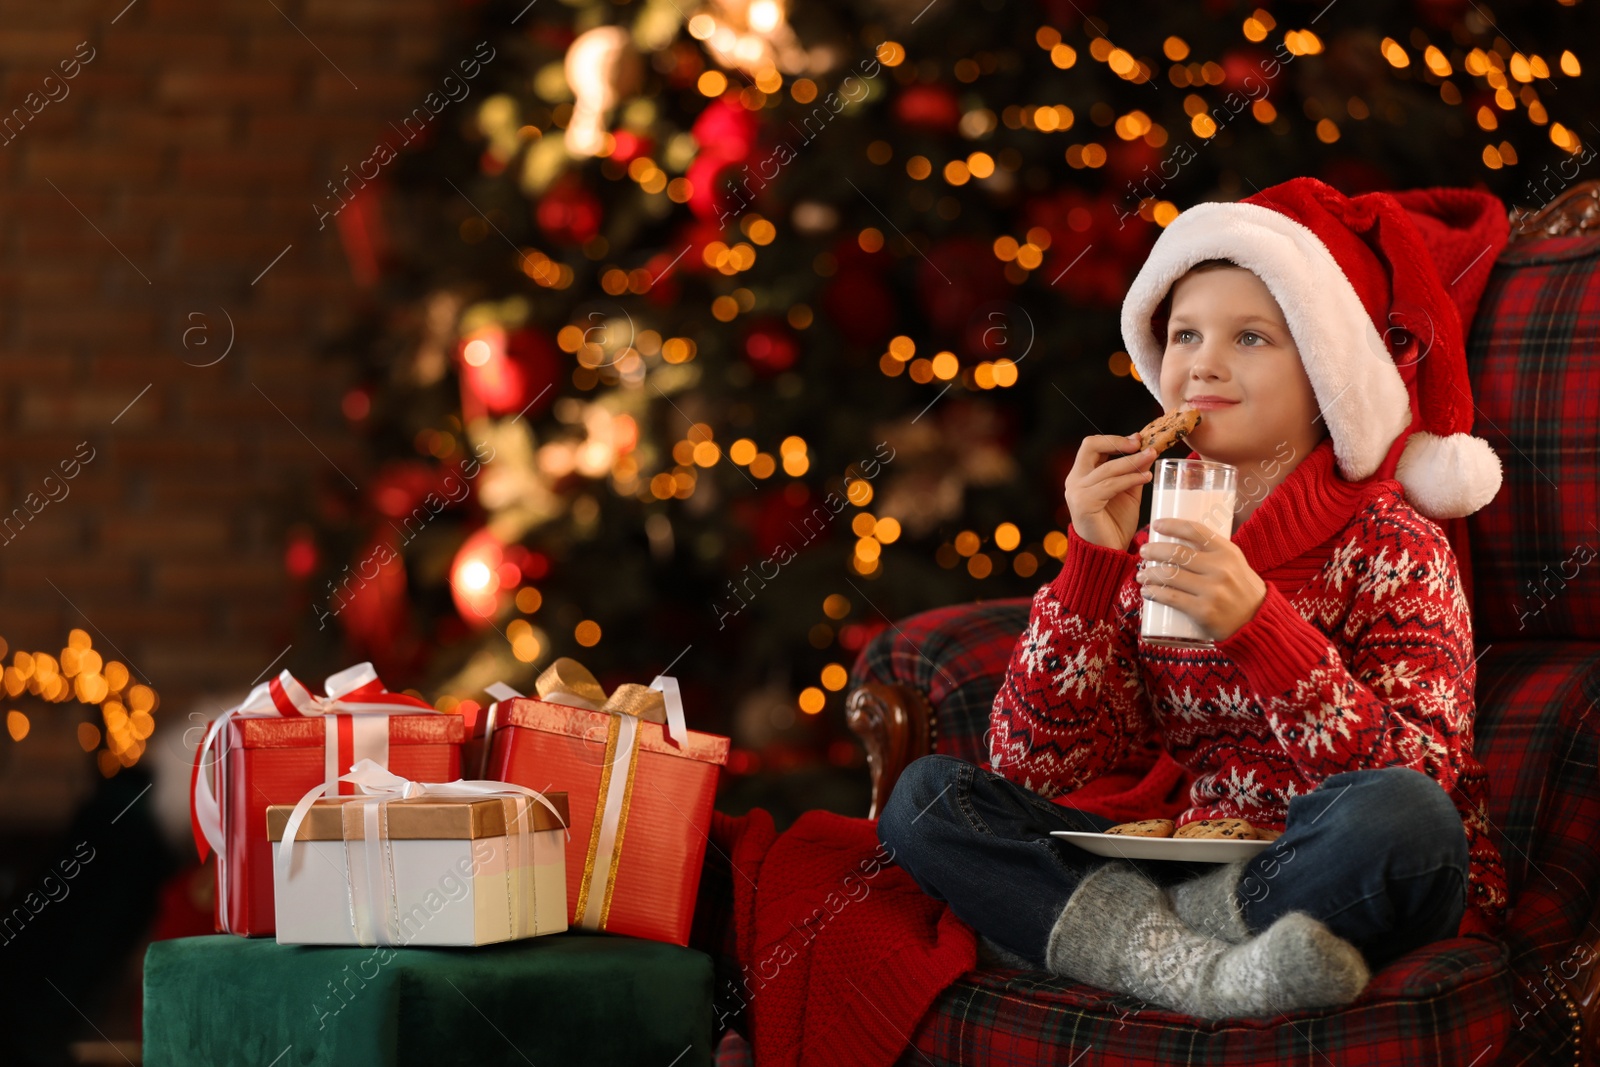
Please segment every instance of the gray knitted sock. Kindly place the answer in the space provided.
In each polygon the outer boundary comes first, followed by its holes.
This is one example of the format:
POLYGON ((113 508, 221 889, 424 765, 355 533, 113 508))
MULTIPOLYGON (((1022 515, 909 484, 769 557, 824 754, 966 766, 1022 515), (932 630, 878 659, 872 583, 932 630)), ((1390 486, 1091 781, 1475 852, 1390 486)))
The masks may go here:
POLYGON ((1111 863, 1086 876, 1064 907, 1048 937, 1046 959, 1048 971, 1197 1017, 1211 1019, 1242 1016, 1269 1016, 1309 1008, 1336 1006, 1352 1002, 1370 977, 1360 951, 1302 912, 1286 914, 1263 933, 1236 946, 1192 931, 1174 913, 1163 890, 1128 864, 1111 863))
POLYGON ((1168 888, 1167 892, 1175 914, 1188 926, 1199 933, 1235 944, 1245 941, 1252 935, 1243 918, 1236 893, 1249 858, 1218 866, 1197 877, 1168 888))

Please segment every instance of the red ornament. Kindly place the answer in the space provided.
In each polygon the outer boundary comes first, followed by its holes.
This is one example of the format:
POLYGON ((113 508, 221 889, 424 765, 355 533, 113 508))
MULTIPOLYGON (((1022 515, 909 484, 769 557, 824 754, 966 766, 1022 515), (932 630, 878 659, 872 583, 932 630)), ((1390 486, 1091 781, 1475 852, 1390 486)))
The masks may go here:
POLYGON ((895 99, 893 109, 896 120, 907 127, 927 132, 942 134, 953 133, 958 127, 961 115, 957 98, 950 89, 942 85, 918 85, 907 86, 895 99))
MULTIPOLYGON (((1263 93, 1263 86, 1270 86, 1274 80, 1265 76, 1264 70, 1268 68, 1269 56, 1257 48, 1238 48, 1225 53, 1221 63, 1224 74, 1222 89, 1257 98, 1263 93)), ((1281 63, 1274 73, 1281 74, 1281 63)))
POLYGON ((554 345, 541 333, 526 328, 508 332, 499 326, 487 326, 474 331, 463 338, 456 354, 461 375, 464 409, 476 408, 495 415, 517 413, 531 402, 543 409, 553 398, 549 387, 560 374, 560 361, 554 345))
POLYGON ((542 580, 550 573, 550 558, 545 554, 538 551, 528 550, 518 561, 526 580, 530 582, 542 580))
POLYGON ((370 499, 375 509, 387 519, 398 521, 412 514, 423 505, 429 493, 447 499, 452 496, 460 500, 459 488, 453 484, 445 487, 446 472, 435 466, 419 461, 391 460, 381 467, 368 490, 370 499))
POLYGON ((649 138, 624 129, 613 132, 614 146, 609 158, 616 163, 625 165, 635 159, 649 154, 653 147, 653 141, 649 138))
POLYGON ((340 583, 337 593, 338 619, 355 652, 372 661, 381 671, 404 661, 402 650, 411 644, 405 636, 409 618, 406 571, 398 549, 394 546, 392 533, 386 530, 367 545, 340 583))
POLYGON ((309 531, 303 528, 297 528, 290 533, 285 553, 285 571, 291 577, 297 580, 305 580, 315 572, 320 556, 314 538, 309 531))
POLYGON ((462 619, 472 628, 481 628, 490 624, 498 612, 502 583, 500 569, 504 559, 502 545, 488 528, 481 528, 467 538, 455 555, 450 572, 452 598, 462 619))
POLYGON ((724 178, 746 165, 756 152, 760 128, 758 116, 731 99, 724 97, 715 100, 702 111, 690 131, 700 150, 685 175, 691 186, 689 205, 696 218, 718 220, 743 205, 743 198, 734 196, 725 186, 724 178))
POLYGON ((799 344, 792 331, 780 319, 766 319, 752 323, 744 338, 744 349, 746 357, 757 372, 765 376, 771 376, 786 370, 793 366, 799 356, 799 344))
POLYGON ((353 423, 358 423, 365 420, 370 413, 371 407, 371 394, 368 388, 364 386, 358 386, 347 391, 341 401, 341 409, 346 418, 353 423))
POLYGON ((716 158, 728 162, 744 163, 754 154, 759 128, 759 120, 755 114, 733 100, 723 97, 711 102, 699 115, 689 132, 700 147, 697 159, 716 158))
POLYGON ((702 155, 691 163, 687 169, 685 176, 691 188, 688 204, 695 217, 706 220, 720 220, 736 209, 738 202, 727 187, 724 177, 732 175, 737 166, 733 161, 723 159, 713 155, 702 155))
POLYGON ((577 179, 569 177, 556 182, 537 203, 534 216, 542 229, 554 240, 580 245, 590 240, 598 234, 602 214, 600 200, 577 179))
POLYGON ((887 622, 881 618, 857 623, 847 623, 840 629, 838 639, 840 645, 848 651, 855 652, 860 650, 877 634, 887 628, 887 622))

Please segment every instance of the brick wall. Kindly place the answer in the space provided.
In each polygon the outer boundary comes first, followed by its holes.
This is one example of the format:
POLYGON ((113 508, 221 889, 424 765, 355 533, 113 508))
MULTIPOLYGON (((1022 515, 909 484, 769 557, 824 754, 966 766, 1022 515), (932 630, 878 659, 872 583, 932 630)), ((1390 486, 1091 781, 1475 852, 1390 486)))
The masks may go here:
MULTIPOLYGON (((13 649, 60 651, 71 627, 86 628, 106 658, 122 658, 162 695, 162 712, 181 720, 198 692, 245 686, 289 643, 292 624, 282 562, 284 527, 310 507, 310 488, 340 468, 359 482, 364 458, 338 413, 342 368, 316 359, 317 342, 345 320, 359 297, 332 224, 319 232, 312 204, 342 167, 366 159, 382 130, 419 104, 437 73, 453 5, 444 0, 153 0, 35 3, 0 3, 0 518, 36 493, 43 510, 0 533, 0 633, 13 649), (59 465, 91 450, 94 456, 65 482, 59 465), (216 365, 228 333, 224 310, 235 326, 233 350, 216 365)), ((0 706, 28 712, 33 732, 19 745, 0 735, 0 825, 40 830, 89 785, 92 763, 69 738, 88 710, 24 697, 0 706)))

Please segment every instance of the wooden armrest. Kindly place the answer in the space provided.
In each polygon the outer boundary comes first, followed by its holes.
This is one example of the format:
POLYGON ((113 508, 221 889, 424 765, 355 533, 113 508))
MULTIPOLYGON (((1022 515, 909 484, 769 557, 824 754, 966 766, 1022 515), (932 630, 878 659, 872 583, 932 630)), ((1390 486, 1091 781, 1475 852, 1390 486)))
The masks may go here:
POLYGON ((1552 237, 1593 232, 1600 232, 1600 180, 1588 180, 1563 191, 1548 203, 1536 208, 1513 207, 1510 217, 1512 243, 1544 237, 1552 237))
POLYGON ((1572 1002, 1569 1007, 1574 1029, 1574 1052, 1573 1063, 1579 1067, 1600 1067, 1600 994, 1600 938, 1594 935, 1595 924, 1592 920, 1586 929, 1586 936, 1579 940, 1556 967, 1557 982, 1568 990, 1572 1002))
POLYGON ((861 738, 866 748, 872 783, 871 804, 867 817, 874 820, 880 815, 901 773, 914 760, 933 751, 936 740, 936 724, 932 708, 924 694, 911 687, 873 682, 867 682, 853 691, 847 701, 847 724, 861 738))

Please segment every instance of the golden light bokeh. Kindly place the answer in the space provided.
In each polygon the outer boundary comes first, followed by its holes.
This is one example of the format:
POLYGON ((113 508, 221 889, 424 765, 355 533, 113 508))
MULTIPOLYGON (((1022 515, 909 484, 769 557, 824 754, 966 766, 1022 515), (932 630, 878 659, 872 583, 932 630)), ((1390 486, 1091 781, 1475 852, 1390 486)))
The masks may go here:
MULTIPOLYGON (((144 754, 146 739, 155 731, 154 713, 160 701, 155 691, 147 685, 132 685, 127 667, 118 661, 105 662, 86 631, 72 628, 58 658, 48 652, 16 650, 0 675, 0 688, 9 696, 34 695, 45 701, 58 703, 74 699, 85 706, 98 706, 102 721, 106 723, 105 733, 93 722, 79 722, 75 730, 79 746, 86 752, 94 752, 103 742, 106 747, 97 753, 97 766, 106 777, 134 764, 144 754)), ((22 742, 31 732, 31 720, 25 711, 12 708, 7 717, 8 731, 14 742, 22 742)), ((11 649, 0 637, 0 658, 11 649)))

